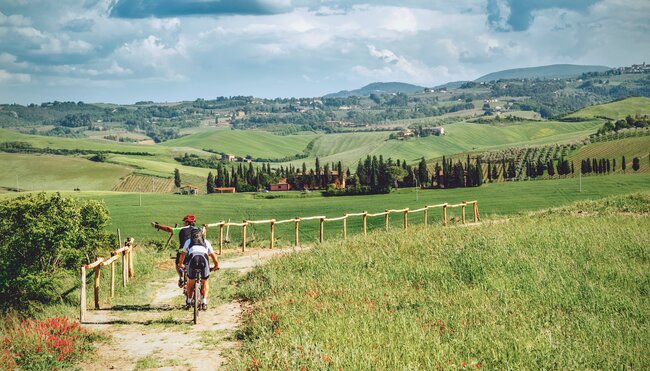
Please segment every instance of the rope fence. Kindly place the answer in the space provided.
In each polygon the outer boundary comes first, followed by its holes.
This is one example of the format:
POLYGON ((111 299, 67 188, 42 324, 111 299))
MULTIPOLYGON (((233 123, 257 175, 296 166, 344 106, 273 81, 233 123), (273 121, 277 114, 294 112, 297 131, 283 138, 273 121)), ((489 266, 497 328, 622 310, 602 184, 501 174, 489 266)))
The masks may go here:
POLYGON ((389 226, 389 214, 403 214, 403 229, 408 229, 409 215, 417 213, 424 213, 424 225, 428 225, 429 213, 429 209, 442 209, 442 220, 443 226, 448 226, 448 209, 457 208, 461 208, 461 223, 466 224, 465 210, 467 206, 472 206, 473 210, 472 222, 475 223, 480 221, 480 216, 478 208, 478 201, 473 201, 466 201, 456 204, 450 204, 446 203, 434 205, 426 205, 420 209, 410 210, 409 208, 399 209, 387 209, 383 212, 373 213, 368 213, 367 211, 356 213, 347 213, 342 216, 329 218, 325 216, 296 217, 291 219, 281 220, 270 219, 264 220, 245 220, 240 223, 223 221, 203 225, 205 236, 209 228, 219 227, 219 254, 223 254, 224 236, 224 227, 238 227, 242 228, 242 240, 241 251, 245 252, 247 244, 247 226, 254 225, 268 224, 270 228, 269 248, 273 249, 275 242, 275 226, 287 223, 294 223, 294 246, 300 246, 300 226, 301 222, 319 220, 319 242, 324 242, 325 223, 329 222, 342 221, 342 237, 344 241, 347 237, 347 219, 355 217, 362 217, 362 232, 364 237, 367 237, 368 222, 368 218, 379 217, 383 216, 385 229, 388 230, 389 226))
POLYGON ((129 236, 122 247, 120 232, 118 228, 118 242, 121 247, 115 250, 110 253, 111 257, 106 259, 100 257, 93 263, 82 265, 80 268, 81 286, 80 291, 80 323, 85 322, 87 307, 86 301, 87 271, 94 270, 94 280, 93 284, 94 300, 94 310, 100 310, 100 289, 101 268, 106 266, 110 267, 110 296, 112 299, 115 295, 115 279, 116 275, 115 266, 120 258, 122 273, 122 287, 126 287, 129 280, 135 277, 133 258, 134 239, 129 236))

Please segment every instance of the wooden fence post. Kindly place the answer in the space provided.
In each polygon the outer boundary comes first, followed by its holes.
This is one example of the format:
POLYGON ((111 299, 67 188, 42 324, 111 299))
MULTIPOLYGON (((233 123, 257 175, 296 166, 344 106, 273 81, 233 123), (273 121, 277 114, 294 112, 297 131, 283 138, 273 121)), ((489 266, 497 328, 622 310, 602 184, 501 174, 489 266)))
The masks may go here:
MULTIPOLYGON (((114 260, 110 263, 111 271, 111 279, 110 277, 111 283, 111 298, 113 298, 115 294, 115 260, 114 260)), ((111 256, 114 256, 113 252, 112 254, 111 252, 111 256)))
POLYGON ((408 214, 409 210, 407 207, 404 211, 404 229, 407 230, 408 228, 408 214))
POLYGON ((223 245, 224 240, 223 231, 224 225, 222 222, 219 226, 219 255, 222 255, 223 245))
POLYGON ((80 321, 81 323, 85 322, 86 306, 86 269, 84 264, 80 269, 81 277, 80 300, 80 321))
POLYGON ((242 252, 245 252, 246 244, 246 237, 247 221, 245 220, 243 220, 242 233, 242 252))
POLYGON ((134 241, 132 237, 128 237, 127 240, 126 244, 127 243, 129 247, 128 253, 129 261, 128 260, 129 268, 129 278, 133 278, 135 275, 134 265, 133 260, 134 249, 134 245, 133 243, 134 241))
POLYGON ((272 219, 270 222, 270 249, 273 249, 274 247, 274 243, 275 225, 275 219, 272 219))
POLYGON ((122 242, 120 229, 118 227, 117 231, 118 241, 118 249, 122 247, 122 242))
POLYGON ((444 205, 443 206, 443 226, 447 226, 447 204, 446 204, 444 205))
POLYGON ((322 243, 324 239, 324 226, 325 218, 320 218, 320 224, 319 239, 320 243, 322 243))
POLYGON ((387 209, 385 209, 385 230, 388 231, 389 227, 389 210, 387 209))
POLYGON ((363 216, 363 233, 364 239, 367 235, 367 211, 364 211, 363 216))
POLYGON ((100 309, 99 300, 99 291, 100 277, 100 273, 101 263, 94 268, 94 304, 95 310, 99 310, 100 309))
POLYGON ((476 200, 473 204, 473 222, 476 223, 477 223, 478 219, 478 211, 477 204, 476 200))
POLYGON ((465 209, 466 203, 467 202, 463 201, 461 207, 461 220, 462 224, 465 224, 465 209))
POLYGON ((346 240, 347 236, 347 214, 344 214, 343 225, 343 240, 346 240))
POLYGON ((299 245, 299 231, 300 217, 296 217, 295 220, 295 247, 298 247, 299 245))
POLYGON ((425 228, 428 224, 428 208, 425 204, 424 211, 424 222, 425 228))
POLYGON ((478 201, 475 202, 475 207, 476 211, 477 221, 481 222, 480 221, 480 215, 478 205, 478 201))
POLYGON ((126 250, 121 252, 121 257, 122 269, 123 287, 126 287, 126 285, 128 281, 128 274, 126 264, 126 250))

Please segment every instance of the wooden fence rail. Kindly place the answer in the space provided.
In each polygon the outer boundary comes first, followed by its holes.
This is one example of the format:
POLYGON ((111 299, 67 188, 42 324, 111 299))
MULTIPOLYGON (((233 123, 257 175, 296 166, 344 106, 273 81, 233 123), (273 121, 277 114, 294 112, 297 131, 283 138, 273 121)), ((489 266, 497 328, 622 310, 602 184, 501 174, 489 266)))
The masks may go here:
POLYGON ((80 290, 80 322, 85 322, 87 306, 86 291, 87 271, 92 269, 94 272, 93 291, 94 295, 94 309, 100 309, 100 289, 101 268, 105 266, 110 266, 110 296, 114 298, 115 290, 115 268, 118 258, 121 258, 123 285, 125 288, 129 279, 135 276, 133 261, 134 238, 128 237, 123 246, 118 249, 111 252, 111 257, 105 260, 100 257, 93 263, 82 265, 80 268, 81 285, 80 290))
POLYGON ((300 246, 300 223, 306 221, 319 220, 319 241, 324 242, 325 223, 329 222, 342 221, 343 240, 347 239, 347 220, 352 217, 362 217, 362 225, 363 237, 367 236, 367 218, 383 216, 386 231, 389 227, 389 215, 393 213, 399 213, 403 214, 403 229, 408 229, 408 219, 410 214, 424 212, 424 225, 428 225, 429 209, 442 209, 442 220, 443 226, 447 226, 448 222, 448 208, 461 208, 461 223, 466 224, 465 211, 466 206, 472 205, 473 209, 473 223, 480 221, 478 209, 478 201, 473 201, 466 201, 456 204, 450 204, 446 203, 434 205, 426 205, 422 208, 411 210, 409 208, 399 209, 387 209, 383 212, 373 213, 364 212, 343 214, 343 216, 329 218, 325 216, 296 217, 291 219, 281 220, 270 219, 264 220, 245 220, 241 223, 229 222, 222 221, 203 225, 204 229, 219 227, 219 254, 222 254, 224 237, 223 228, 231 226, 236 227, 242 227, 242 252, 245 251, 247 242, 246 229, 248 225, 270 224, 270 240, 269 247, 274 249, 275 231, 275 226, 287 223, 294 223, 294 246, 300 246))

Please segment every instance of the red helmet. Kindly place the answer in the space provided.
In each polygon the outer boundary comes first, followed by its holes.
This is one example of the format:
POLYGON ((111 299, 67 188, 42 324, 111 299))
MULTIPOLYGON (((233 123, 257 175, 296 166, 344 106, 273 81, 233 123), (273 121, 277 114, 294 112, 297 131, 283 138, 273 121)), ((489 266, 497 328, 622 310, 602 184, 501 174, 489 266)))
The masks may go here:
POLYGON ((183 221, 189 223, 195 223, 196 221, 196 216, 193 214, 189 214, 184 217, 183 216, 183 221))

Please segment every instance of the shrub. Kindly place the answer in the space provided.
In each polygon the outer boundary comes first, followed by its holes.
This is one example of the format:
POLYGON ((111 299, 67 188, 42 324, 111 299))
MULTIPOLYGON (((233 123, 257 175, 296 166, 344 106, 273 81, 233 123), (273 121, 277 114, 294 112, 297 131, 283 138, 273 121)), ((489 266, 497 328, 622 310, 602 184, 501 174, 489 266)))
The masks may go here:
POLYGON ((47 304, 59 297, 61 279, 67 275, 70 269, 77 269, 83 260, 87 262, 94 260, 99 250, 107 246, 110 242, 109 236, 104 229, 109 219, 107 210, 103 203, 96 201, 81 201, 71 198, 64 198, 60 194, 48 195, 42 193, 6 200, 0 208, 0 311, 5 312, 10 309, 29 311, 42 304, 47 304))
POLYGON ((8 331, 0 344, 0 363, 6 370, 23 369, 49 370, 66 368, 72 366, 75 361, 81 359, 84 353, 91 350, 91 342, 98 339, 98 335, 80 327, 77 322, 72 322, 64 317, 56 317, 43 320, 25 320, 20 325, 8 331))

